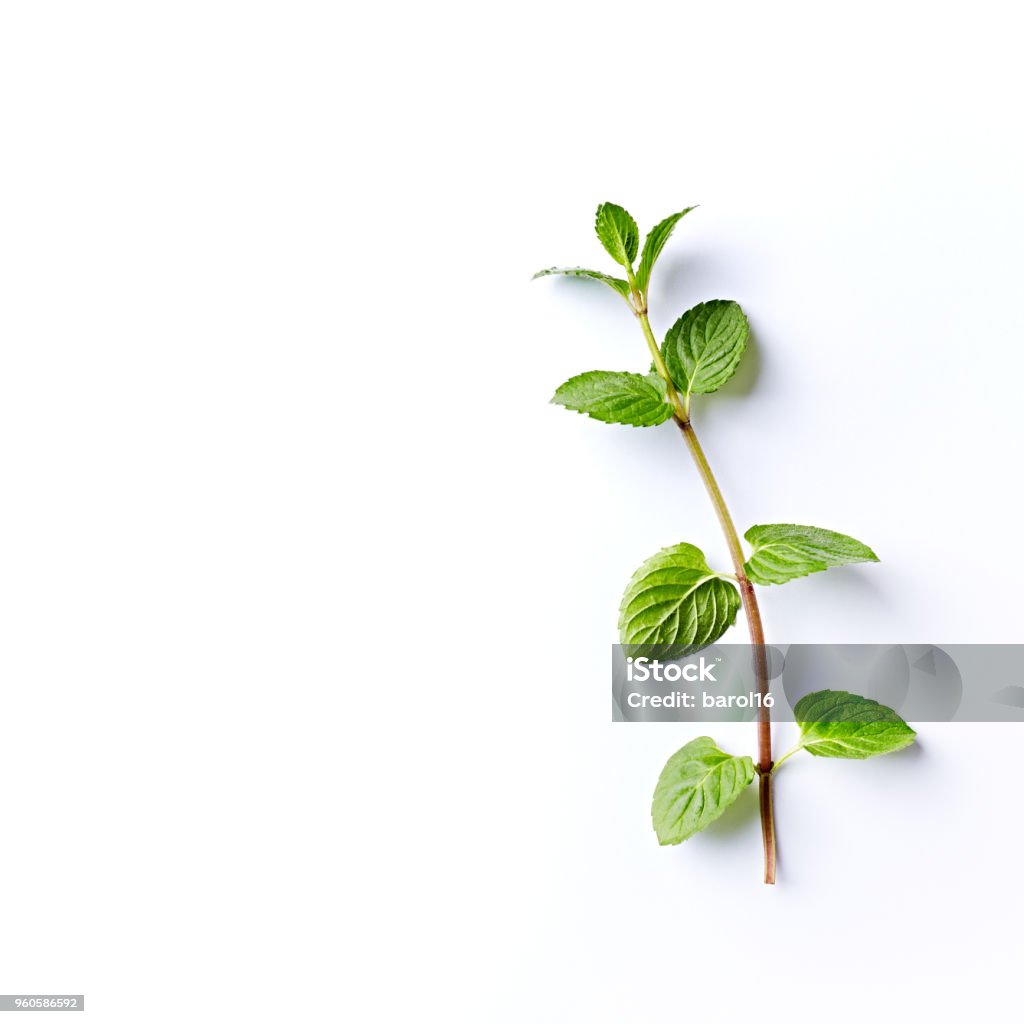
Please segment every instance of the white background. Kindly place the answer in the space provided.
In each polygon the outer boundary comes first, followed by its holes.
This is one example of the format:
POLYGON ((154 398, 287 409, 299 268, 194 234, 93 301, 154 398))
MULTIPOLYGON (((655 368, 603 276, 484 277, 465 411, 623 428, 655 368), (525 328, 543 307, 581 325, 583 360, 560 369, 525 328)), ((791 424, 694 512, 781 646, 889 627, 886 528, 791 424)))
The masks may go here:
MULTIPOLYGON (((644 343, 625 306, 598 285, 528 278, 553 262, 610 266, 591 231, 598 201, 627 205, 643 227, 694 202, 657 268, 650 303, 657 333, 697 300, 733 297, 750 315, 757 341, 737 379, 694 414, 738 523, 798 520, 850 532, 879 551, 881 565, 838 571, 762 592, 770 641, 1021 642, 1017 578, 1024 213, 1018 29, 1006 4, 411 4, 10 2, 0 22, 0 992, 84 992, 94 1021, 572 1021, 895 1019, 911 1007, 1016 1020, 1022 920, 1019 727, 922 726, 916 753, 860 764, 793 759, 778 779, 779 885, 761 885, 759 831, 751 802, 681 848, 659 849, 649 828, 649 796, 663 761, 694 729, 610 724, 607 664, 621 587, 643 557, 685 538, 725 558, 712 515, 675 431, 606 427, 545 404, 556 384, 583 369, 643 369, 644 343)), ((753 750, 752 728, 719 728, 723 745, 753 750)))

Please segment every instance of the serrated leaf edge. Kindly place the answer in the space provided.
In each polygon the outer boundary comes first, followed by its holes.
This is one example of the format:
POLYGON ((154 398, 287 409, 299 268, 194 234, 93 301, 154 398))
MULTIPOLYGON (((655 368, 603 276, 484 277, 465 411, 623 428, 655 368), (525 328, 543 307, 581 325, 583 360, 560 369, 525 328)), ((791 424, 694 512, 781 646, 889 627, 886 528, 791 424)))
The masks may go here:
MULTIPOLYGON (((617 627, 621 644, 631 647, 649 644, 650 640, 636 639, 627 639, 624 634, 626 607, 639 595, 633 592, 636 585, 663 568, 686 569, 703 574, 676 602, 676 606, 689 599, 694 592, 712 580, 719 579, 729 584, 736 593, 736 602, 719 637, 735 624, 741 602, 735 577, 728 573, 716 572, 711 569, 702 550, 686 541, 664 547, 643 561, 631 576, 620 601, 617 627), (650 567, 650 563, 662 555, 681 554, 684 548, 698 556, 701 562, 700 566, 677 565, 650 567)), ((718 619, 718 598, 716 594, 711 594, 714 601, 714 620, 718 619)), ((668 615, 658 625, 664 625, 668 615)), ((676 646, 674 642, 666 646, 676 646)), ((709 644, 703 644, 698 649, 709 644)))
POLYGON ((751 546, 751 554, 744 564, 744 572, 750 581, 764 586, 781 585, 794 579, 803 578, 812 574, 847 565, 879 563, 880 559, 869 546, 850 535, 820 527, 811 527, 830 533, 836 534, 854 542, 863 547, 870 557, 852 558, 838 564, 831 564, 808 558, 810 566, 806 571, 794 572, 787 580, 773 580, 761 575, 757 568, 752 563, 759 553, 772 548, 788 548, 799 553, 799 549, 785 542, 773 542, 759 545, 749 536, 754 530, 766 526, 804 529, 808 528, 806 524, 782 523, 752 525, 744 534, 744 538, 751 546))
POLYGON ((628 281, 601 272, 582 267, 555 267, 545 268, 532 275, 531 280, 535 280, 547 276, 568 276, 598 281, 608 286, 628 303, 630 291, 628 281))
POLYGON ((732 755, 721 749, 713 738, 708 736, 702 736, 688 742, 667 760, 655 788, 655 796, 652 800, 651 819, 660 846, 679 845, 705 829, 716 821, 736 802, 743 791, 752 781, 755 773, 752 758, 747 755, 732 755), (698 783, 694 785, 685 805, 677 820, 681 820, 690 802, 699 790, 703 794, 706 781, 714 772, 722 770, 725 766, 738 763, 747 767, 746 780, 738 789, 734 797, 727 803, 720 805, 714 814, 696 830, 677 839, 664 839, 656 824, 654 814, 654 803, 665 771, 674 757, 688 747, 703 741, 711 744, 718 753, 724 755, 725 759, 710 767, 698 783))
POLYGON ((627 210, 618 204, 607 202, 603 202, 598 205, 595 214, 595 231, 602 246, 611 258, 619 265, 625 268, 630 267, 636 258, 639 247, 639 228, 635 220, 627 210), (627 217, 633 229, 633 234, 636 245, 634 251, 631 256, 626 242, 616 228, 617 239, 623 250, 624 262, 610 249, 601 235, 600 226, 602 210, 609 208, 619 211, 627 217))
POLYGON ((694 205, 686 208, 679 212, 670 215, 659 222, 647 233, 640 254, 640 261, 636 275, 637 286, 646 301, 654 266, 665 246, 670 239, 676 226, 682 218, 698 207, 694 205), (650 243, 654 234, 670 221, 664 237, 660 242, 656 251, 651 255, 649 265, 647 261, 650 243))
MULTIPOLYGON (((802 720, 797 717, 799 708, 805 701, 828 694, 843 697, 856 698, 858 702, 886 711, 895 716, 895 720, 870 720, 859 723, 865 725, 875 724, 902 727, 906 740, 897 747, 887 750, 870 753, 859 753, 848 760, 866 760, 874 757, 897 752, 915 743, 917 732, 895 710, 873 699, 848 691, 822 690, 804 694, 794 707, 794 719, 801 731, 799 741, 786 756, 803 749, 813 756, 835 757, 837 755, 823 755, 815 752, 814 746, 832 745, 850 750, 858 750, 857 745, 832 737, 807 738, 804 727, 818 724, 820 720, 802 720)), ((858 724, 854 717, 834 723, 825 722, 825 724, 858 724)))
MULTIPOLYGON (((642 374, 631 371, 585 371, 566 380, 557 388, 554 396, 550 399, 550 403, 609 425, 627 426, 638 429, 645 429, 655 426, 659 426, 671 418, 673 410, 665 389, 660 389, 651 381, 652 374, 642 374), (662 419, 647 423, 630 423, 619 421, 611 421, 603 420, 584 409, 580 409, 558 401, 558 391, 591 373, 599 373, 620 374, 638 378, 654 391, 665 408, 666 414, 662 419)), ((638 398, 634 404, 638 403, 642 400, 638 398)))

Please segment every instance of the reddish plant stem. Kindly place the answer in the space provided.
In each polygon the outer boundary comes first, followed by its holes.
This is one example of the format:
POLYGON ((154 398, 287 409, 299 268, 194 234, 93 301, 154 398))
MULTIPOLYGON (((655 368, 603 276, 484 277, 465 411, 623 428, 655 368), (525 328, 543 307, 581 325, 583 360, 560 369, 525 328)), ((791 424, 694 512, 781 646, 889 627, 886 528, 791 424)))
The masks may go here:
POLYGON ((745 575, 743 552, 735 526, 706 457, 688 418, 683 418, 677 414, 674 418, 684 438, 710 497, 729 547, 751 640, 756 684, 763 701, 758 713, 758 749, 759 801, 764 851, 764 880, 766 884, 774 884, 776 873, 776 851, 772 783, 772 745, 770 712, 763 702, 769 691, 768 659, 759 607, 753 584, 745 575))
POLYGON ((751 639, 756 686, 762 699, 758 714, 758 749, 759 801, 764 851, 764 883, 774 885, 776 874, 776 849, 771 771, 773 766, 770 712, 763 702, 769 691, 768 666, 763 627, 754 587, 745 574, 745 560, 739 537, 723 496, 690 421, 690 395, 678 392, 665 364, 649 321, 646 297, 639 289, 631 267, 626 267, 631 296, 628 301, 641 326, 656 369, 665 382, 667 396, 674 410, 673 417, 680 430, 693 458, 717 515, 729 549, 751 639))

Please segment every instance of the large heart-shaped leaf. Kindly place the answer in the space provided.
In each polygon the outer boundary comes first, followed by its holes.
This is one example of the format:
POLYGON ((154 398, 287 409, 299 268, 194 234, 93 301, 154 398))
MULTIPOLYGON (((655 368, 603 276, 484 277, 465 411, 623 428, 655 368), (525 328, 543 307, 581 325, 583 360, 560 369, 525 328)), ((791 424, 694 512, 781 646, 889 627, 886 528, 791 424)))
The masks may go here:
POLYGON ((725 300, 713 300, 698 305, 684 313, 667 333, 662 350, 667 369, 678 389, 685 394, 694 393, 709 393, 717 390, 733 375, 745 349, 749 334, 749 326, 745 315, 737 303, 725 300))
POLYGON ((681 657, 697 651, 719 639, 735 621, 740 604, 739 592, 732 583, 710 569, 702 552, 692 545, 683 543, 668 547, 646 560, 634 574, 622 598, 619 619, 620 641, 624 645, 645 647, 671 645, 673 657, 681 657))

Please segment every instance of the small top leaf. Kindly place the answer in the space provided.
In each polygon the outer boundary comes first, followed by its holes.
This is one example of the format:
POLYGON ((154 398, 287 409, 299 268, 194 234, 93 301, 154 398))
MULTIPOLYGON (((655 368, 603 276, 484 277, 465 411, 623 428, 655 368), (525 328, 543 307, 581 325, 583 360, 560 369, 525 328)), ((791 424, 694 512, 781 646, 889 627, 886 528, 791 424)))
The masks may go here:
POLYGON ((700 650, 719 639, 735 621, 740 602, 737 588, 709 568, 702 552, 693 545, 682 543, 664 549, 645 561, 634 574, 621 600, 619 624, 621 644, 629 646, 638 645, 639 650, 658 645, 660 657, 669 655, 660 645, 670 645, 672 657, 682 657, 700 650))
POLYGON ((686 394, 695 393, 709 393, 717 390, 733 375, 745 349, 749 334, 749 326, 746 317, 737 302, 725 300, 713 300, 698 305, 683 314, 668 332, 662 350, 666 366, 678 389, 686 394))
POLYGON ((843 691, 824 690, 806 695, 794 707, 794 716, 801 729, 801 739, 799 745, 815 756, 862 759, 899 750, 913 743, 916 733, 895 711, 870 699, 843 691))
POLYGON ((754 525, 744 535, 754 550, 745 565, 745 573, 751 581, 761 584, 779 584, 835 566, 861 562, 878 562, 878 558, 869 547, 847 535, 815 527, 790 524, 754 525))
POLYGON ((646 297, 654 264, 671 235, 675 226, 682 217, 696 208, 690 207, 668 217, 655 226, 646 237, 636 278, 637 286, 642 295, 646 297))
POLYGON ((668 759, 658 781, 652 804, 652 820, 660 845, 679 844, 717 819, 738 797, 754 776, 753 762, 749 756, 732 756, 721 751, 710 737, 700 737, 688 743, 668 759))
POLYGON ((610 203, 603 203, 598 208, 596 214, 596 232, 604 248, 618 264, 624 267, 631 267, 636 257, 639 244, 639 230, 636 223, 627 211, 621 207, 610 203))
POLYGON ((667 388, 663 379, 656 375, 643 375, 625 372, 590 371, 574 377, 562 384, 556 391, 551 401, 601 421, 636 426, 653 426, 664 422, 671 417, 673 411, 667 397, 667 388))
POLYGON ((554 275, 559 275, 589 278, 602 282, 610 287, 624 298, 628 300, 630 289, 628 282, 608 275, 601 272, 578 267, 550 267, 542 270, 533 275, 533 279, 554 275))

